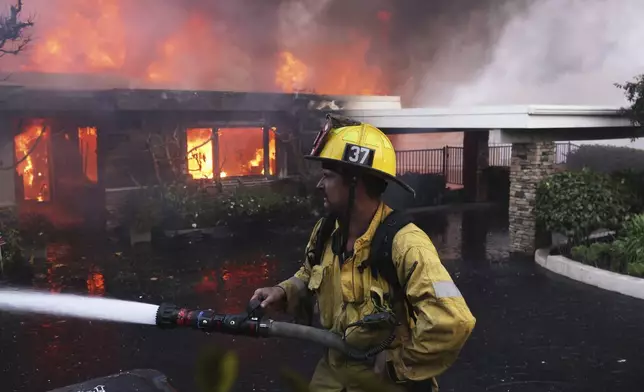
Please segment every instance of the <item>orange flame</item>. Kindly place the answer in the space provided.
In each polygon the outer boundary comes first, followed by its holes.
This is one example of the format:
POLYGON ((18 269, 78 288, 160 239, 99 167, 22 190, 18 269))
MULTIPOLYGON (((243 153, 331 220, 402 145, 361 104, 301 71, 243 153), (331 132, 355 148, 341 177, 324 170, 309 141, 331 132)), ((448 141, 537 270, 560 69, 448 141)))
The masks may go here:
POLYGON ((306 91, 310 90, 319 94, 344 94, 365 95, 386 94, 385 79, 382 70, 377 66, 369 64, 366 60, 371 43, 369 39, 353 35, 345 44, 336 46, 324 45, 327 47, 317 49, 312 55, 307 56, 307 61, 297 57, 292 53, 287 51, 280 53, 280 64, 276 70, 275 84, 285 92, 306 91), (315 69, 305 64, 316 64, 315 69))
POLYGON ((114 70, 120 70, 126 62, 126 45, 127 39, 121 13, 120 0, 98 0, 98 9, 96 2, 91 2, 80 0, 66 1, 66 4, 54 6, 65 8, 65 20, 57 23, 55 28, 46 32, 43 39, 35 44, 31 64, 26 65, 23 69, 50 72, 84 72, 114 70))
POLYGON ((214 175, 213 154, 212 136, 214 131, 210 128, 191 128, 186 131, 187 139, 188 167, 189 174, 195 179, 212 179, 214 175))
MULTIPOLYGON (((265 175, 264 165, 263 128, 218 128, 219 146, 219 155, 220 165, 223 169, 220 175, 223 178, 229 176, 265 175)), ((273 128, 269 132, 269 174, 274 176, 276 167, 275 133, 273 128)))
POLYGON ((97 143, 97 129, 94 127, 80 127, 78 129, 79 147, 82 160, 82 170, 87 179, 93 183, 97 183, 98 179, 97 143))
MULTIPOLYGON (((143 4, 121 0, 36 0, 25 14, 38 13, 39 22, 33 28, 34 39, 30 50, 5 62, 5 69, 12 71, 18 70, 43 73, 116 75, 120 78, 100 78, 102 84, 110 83, 109 87, 128 87, 249 91, 281 91, 285 92, 306 91, 327 94, 376 94, 387 93, 387 83, 380 69, 367 59, 371 46, 371 37, 357 32, 344 35, 342 41, 330 39, 302 44, 274 52, 276 62, 271 68, 270 61, 262 62, 253 48, 240 46, 229 35, 231 30, 222 27, 234 21, 222 20, 203 12, 201 8, 192 8, 166 22, 168 7, 148 7, 142 15, 143 4), (137 19, 164 20, 162 28, 152 30, 143 23, 130 22, 133 13, 137 19)), ((381 11, 375 15, 381 23, 387 24, 391 16, 387 11, 381 11)))
POLYGON ((17 161, 16 170, 18 175, 22 176, 24 200, 49 201, 50 197, 49 166, 49 133, 42 120, 35 120, 30 123, 23 132, 14 137, 16 163, 17 161))
POLYGON ((86 282, 88 293, 93 296, 103 296, 105 293, 105 280, 104 276, 100 271, 96 270, 97 271, 91 271, 88 275, 86 282))
POLYGON ((276 85, 284 92, 290 93, 303 90, 306 81, 309 76, 307 66, 302 61, 298 59, 290 52, 283 52, 279 55, 281 64, 278 67, 276 72, 275 81, 276 85))

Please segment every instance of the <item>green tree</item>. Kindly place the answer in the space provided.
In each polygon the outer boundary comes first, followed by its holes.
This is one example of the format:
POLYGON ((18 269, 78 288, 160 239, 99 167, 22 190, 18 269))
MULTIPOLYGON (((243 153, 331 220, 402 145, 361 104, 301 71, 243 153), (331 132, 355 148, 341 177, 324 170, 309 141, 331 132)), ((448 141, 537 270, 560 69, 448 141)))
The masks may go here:
POLYGON ((631 105, 622 109, 622 114, 627 116, 631 121, 633 125, 637 127, 633 136, 632 140, 636 139, 644 134, 644 74, 640 74, 635 77, 634 80, 627 82, 623 84, 615 83, 615 86, 623 90, 625 96, 631 105))

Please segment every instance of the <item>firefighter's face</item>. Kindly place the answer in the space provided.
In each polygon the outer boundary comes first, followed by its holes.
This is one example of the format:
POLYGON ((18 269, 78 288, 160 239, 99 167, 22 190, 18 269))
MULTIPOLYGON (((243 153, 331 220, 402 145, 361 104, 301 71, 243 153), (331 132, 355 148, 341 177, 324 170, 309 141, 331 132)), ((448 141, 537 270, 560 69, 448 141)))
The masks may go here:
POLYGON ((349 192, 349 186, 344 179, 342 175, 337 172, 325 168, 322 171, 322 176, 316 187, 323 193, 325 209, 330 212, 339 214, 344 213, 348 202, 349 192))

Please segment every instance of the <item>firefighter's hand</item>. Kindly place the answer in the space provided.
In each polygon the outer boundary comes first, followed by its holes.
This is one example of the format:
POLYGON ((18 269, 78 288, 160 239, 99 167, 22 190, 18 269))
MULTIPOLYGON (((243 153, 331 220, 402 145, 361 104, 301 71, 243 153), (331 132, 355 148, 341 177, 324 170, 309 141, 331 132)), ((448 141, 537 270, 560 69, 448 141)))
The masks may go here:
POLYGON ((251 300, 261 300, 261 308, 275 308, 286 299, 286 293, 284 289, 280 287, 276 286, 274 287, 266 287, 258 289, 255 291, 251 299, 251 300))

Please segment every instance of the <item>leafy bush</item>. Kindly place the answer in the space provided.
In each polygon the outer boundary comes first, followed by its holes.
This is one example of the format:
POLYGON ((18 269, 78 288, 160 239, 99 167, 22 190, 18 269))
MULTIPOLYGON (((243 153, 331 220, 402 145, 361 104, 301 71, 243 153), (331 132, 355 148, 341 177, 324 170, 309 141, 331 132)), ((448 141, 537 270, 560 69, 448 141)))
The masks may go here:
POLYGON ((619 232, 619 237, 613 243, 607 243, 597 242, 590 245, 581 245, 573 247, 571 251, 571 257, 575 260, 586 264, 616 272, 623 273, 635 276, 644 277, 644 213, 633 217, 625 221, 622 228, 619 232))
POLYGON ((618 229, 628 215, 630 209, 629 202, 632 198, 627 188, 613 180, 607 175, 584 169, 579 172, 563 172, 557 173, 543 180, 539 185, 537 191, 536 210, 537 218, 547 231, 565 234, 572 240, 573 244, 578 244, 597 229, 618 229))
POLYGON ((119 211, 121 224, 131 229, 141 232, 149 231, 156 227, 162 222, 161 210, 161 205, 156 193, 156 190, 152 188, 143 188, 127 193, 119 211))
POLYGON ((641 171, 629 170, 616 171, 611 175, 615 181, 627 188, 630 196, 629 204, 633 213, 644 213, 644 170, 641 171))
POLYGON ((571 255, 574 260, 596 267, 616 272, 625 272, 617 249, 613 243, 596 242, 588 246, 586 245, 581 245, 573 247, 571 251, 571 255))
POLYGON ((43 215, 36 213, 25 213, 20 215, 20 219, 16 220, 18 230, 23 246, 32 247, 44 247, 49 239, 54 235, 55 231, 54 225, 43 215))
POLYGON ((626 147, 609 146, 599 145, 582 145, 568 156, 566 167, 569 170, 576 171, 587 169, 596 172, 608 174, 631 190, 634 196, 631 202, 633 212, 638 213, 644 211, 644 151, 637 149, 626 147))
POLYGON ((179 229, 184 229, 202 226, 215 226, 221 213, 220 204, 212 200, 215 196, 210 194, 196 183, 185 182, 187 183, 178 182, 160 187, 155 196, 159 200, 162 218, 162 225, 164 228, 179 229))
POLYGON ((269 189, 259 187, 246 189, 242 188, 233 193, 219 197, 218 201, 221 205, 221 209, 224 213, 222 220, 229 226, 246 223, 251 220, 257 222, 282 222, 286 223, 291 222, 295 219, 306 217, 311 215, 311 205, 309 197, 291 196, 276 193, 269 189))
POLYGON ((623 229, 620 233, 620 238, 614 242, 614 246, 626 265, 638 271, 644 269, 644 213, 633 217, 625 222, 623 229))
POLYGON ((13 264, 22 260, 22 241, 18 227, 18 221, 16 213, 13 209, 0 209, 0 237, 6 244, 2 246, 2 261, 0 264, 0 276, 5 275, 5 267, 13 264))

